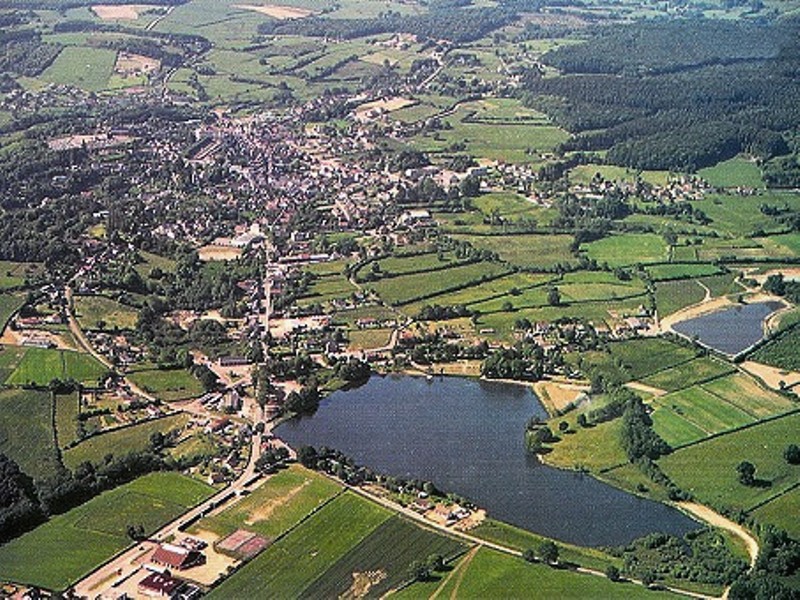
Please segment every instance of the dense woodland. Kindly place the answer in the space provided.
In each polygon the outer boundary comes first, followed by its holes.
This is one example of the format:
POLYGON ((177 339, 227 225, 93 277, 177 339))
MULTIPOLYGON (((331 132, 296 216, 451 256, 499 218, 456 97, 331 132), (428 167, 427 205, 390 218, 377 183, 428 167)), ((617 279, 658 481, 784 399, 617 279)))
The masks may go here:
MULTIPOLYGON (((685 21, 634 25, 606 30, 582 44, 562 47, 545 55, 544 60, 568 73, 559 78, 542 78, 539 71, 531 71, 523 82, 524 101, 549 113, 563 126, 577 135, 562 146, 562 150, 608 150, 608 162, 637 168, 691 171, 746 152, 766 160, 791 152, 787 139, 800 121, 800 83, 796 75, 800 66, 797 38, 800 27, 795 19, 775 27, 736 22, 727 24, 685 21)), ((775 173, 772 183, 792 183, 775 173)))

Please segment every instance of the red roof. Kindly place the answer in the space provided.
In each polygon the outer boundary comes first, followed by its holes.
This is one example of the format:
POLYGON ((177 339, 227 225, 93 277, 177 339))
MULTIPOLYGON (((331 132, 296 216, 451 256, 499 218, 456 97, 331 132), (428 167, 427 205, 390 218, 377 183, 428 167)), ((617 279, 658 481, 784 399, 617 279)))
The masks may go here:
POLYGON ((145 591, 157 593, 161 595, 170 595, 182 585, 182 582, 169 576, 171 575, 154 572, 145 577, 138 585, 145 591))
POLYGON ((185 569, 196 564, 202 559, 202 555, 198 552, 170 544, 163 544, 156 549, 151 558, 152 562, 178 569, 185 569))

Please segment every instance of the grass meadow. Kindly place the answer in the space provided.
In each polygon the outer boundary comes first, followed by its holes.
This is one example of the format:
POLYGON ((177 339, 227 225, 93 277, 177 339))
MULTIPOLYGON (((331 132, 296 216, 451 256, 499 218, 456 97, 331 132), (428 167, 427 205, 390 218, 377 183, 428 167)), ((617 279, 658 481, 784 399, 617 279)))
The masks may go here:
POLYGON ((679 450, 659 460, 660 467, 678 486, 692 493, 700 501, 715 507, 748 510, 754 506, 778 495, 798 482, 800 477, 797 467, 788 464, 783 457, 783 452, 789 440, 795 436, 800 426, 800 414, 792 414, 713 438, 679 450), (736 465, 744 459, 756 465, 756 478, 764 482, 757 486, 745 486, 738 481, 736 465))
POLYGON ((63 459, 66 466, 71 469, 85 461, 97 464, 104 460, 108 454, 121 455, 129 452, 143 450, 149 446, 151 433, 158 432, 165 433, 172 430, 181 428, 188 422, 189 417, 183 413, 149 421, 96 435, 63 452, 63 459))
POLYGON ((60 465, 52 421, 53 408, 51 394, 44 391, 8 389, 0 391, 0 414, 4 415, 0 423, 0 451, 16 461, 25 472, 36 479, 54 474, 60 465))
POLYGON ((202 483, 176 473, 164 472, 150 474, 98 496, 77 508, 52 518, 48 522, 0 547, 0 579, 21 582, 56 590, 62 590, 130 544, 125 530, 128 524, 143 525, 148 534, 212 494, 214 489, 202 483))

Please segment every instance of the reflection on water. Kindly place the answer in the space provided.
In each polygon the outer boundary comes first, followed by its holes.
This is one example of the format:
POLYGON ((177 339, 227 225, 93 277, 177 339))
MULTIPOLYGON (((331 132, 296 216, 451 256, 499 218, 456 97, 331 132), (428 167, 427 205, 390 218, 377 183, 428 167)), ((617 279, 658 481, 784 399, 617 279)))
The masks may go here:
POLYGON ((305 444, 337 448, 359 462, 385 474, 430 480, 440 488, 463 495, 488 510, 491 516, 561 540, 584 545, 619 545, 654 531, 682 534, 698 525, 675 509, 628 494, 588 476, 549 467, 525 451, 523 429, 531 415, 547 416, 534 394, 527 387, 459 378, 438 378, 430 383, 420 377, 375 377, 358 389, 333 393, 315 415, 285 423, 275 433, 295 447, 305 444))
POLYGON ((782 307, 780 302, 761 302, 751 304, 737 305, 698 317, 677 323, 673 327, 677 332, 692 338, 696 336, 701 343, 711 348, 730 355, 735 355, 747 349, 761 340, 763 336, 763 325, 765 318, 782 307))

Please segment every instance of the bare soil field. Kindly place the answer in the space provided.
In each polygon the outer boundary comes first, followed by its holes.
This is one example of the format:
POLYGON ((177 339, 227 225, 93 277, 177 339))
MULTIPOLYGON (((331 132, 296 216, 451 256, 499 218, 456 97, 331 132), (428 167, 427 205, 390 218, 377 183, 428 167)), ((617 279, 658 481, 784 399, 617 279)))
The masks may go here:
POLYGON ((417 104, 417 100, 396 96, 398 97, 386 98, 366 103, 360 105, 355 109, 356 118, 363 120, 367 119, 376 114, 381 114, 388 113, 417 104))
POLYGON ((238 259, 242 254, 242 249, 228 246, 208 245, 198 249, 198 253, 200 260, 207 262, 212 261, 226 261, 238 259))
POLYGON ((791 387, 800 384, 800 373, 784 370, 752 361, 745 361, 740 366, 746 371, 763 381, 769 387, 776 390, 780 390, 780 383, 784 382, 787 387, 791 387))
POLYGON ((130 4, 128 5, 123 4, 119 5, 95 5, 90 8, 101 20, 137 20, 141 14, 148 10, 158 8, 157 6, 151 5, 130 4))
POLYGON ((108 148, 121 145, 131 141, 133 137, 125 135, 97 134, 89 135, 74 135, 51 139, 47 142, 49 149, 59 151, 80 148, 84 146, 89 149, 95 149, 108 148))
POLYGON ((555 414, 558 411, 562 410, 577 399, 589 389, 585 386, 548 381, 540 381, 534 384, 534 389, 540 400, 551 414, 555 414))
POLYGON ((281 20, 303 18, 316 14, 313 10, 287 6, 275 5, 236 4, 234 8, 253 11, 281 20))
POLYGON ((158 70, 160 66, 160 61, 152 58, 137 54, 133 54, 121 51, 118 54, 116 63, 114 69, 116 73, 123 75, 127 75, 139 73, 149 73, 158 70))

